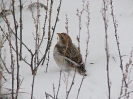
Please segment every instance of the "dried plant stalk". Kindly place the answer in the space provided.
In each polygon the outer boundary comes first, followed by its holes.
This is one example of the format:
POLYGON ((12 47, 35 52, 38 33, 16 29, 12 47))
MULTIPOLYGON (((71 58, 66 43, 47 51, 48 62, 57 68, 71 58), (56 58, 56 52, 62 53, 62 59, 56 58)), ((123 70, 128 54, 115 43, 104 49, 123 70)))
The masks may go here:
POLYGON ((107 15, 108 7, 108 0, 106 1, 107 0, 103 0, 103 4, 102 13, 104 23, 105 35, 105 48, 106 56, 106 60, 107 64, 106 62, 107 77, 108 93, 108 99, 111 99, 111 87, 110 82, 111 84, 110 80, 110 76, 109 63, 109 59, 110 55, 109 52, 108 39, 108 19, 107 15))
POLYGON ((115 19, 113 6, 113 2, 114 1, 110 0, 111 9, 111 13, 113 21, 114 28, 115 32, 115 35, 117 46, 118 51, 119 55, 120 63, 120 68, 122 72, 122 82, 120 92, 120 97, 123 93, 123 86, 127 87, 127 83, 125 77, 123 67, 123 61, 121 53, 119 44, 121 44, 119 42, 117 30, 118 26, 117 20, 115 19))

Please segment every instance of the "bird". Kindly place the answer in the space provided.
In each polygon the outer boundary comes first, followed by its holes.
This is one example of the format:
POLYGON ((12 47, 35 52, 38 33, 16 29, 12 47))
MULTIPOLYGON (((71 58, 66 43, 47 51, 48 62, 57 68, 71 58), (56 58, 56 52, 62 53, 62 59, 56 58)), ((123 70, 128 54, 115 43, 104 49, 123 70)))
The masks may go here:
POLYGON ((80 52, 79 48, 74 45, 71 38, 68 34, 64 33, 57 33, 59 39, 58 39, 57 43, 54 48, 53 55, 54 59, 56 63, 60 68, 61 70, 65 71, 69 71, 74 70, 78 71, 78 73, 82 75, 87 76, 86 74, 85 65, 83 61, 82 56, 80 52))

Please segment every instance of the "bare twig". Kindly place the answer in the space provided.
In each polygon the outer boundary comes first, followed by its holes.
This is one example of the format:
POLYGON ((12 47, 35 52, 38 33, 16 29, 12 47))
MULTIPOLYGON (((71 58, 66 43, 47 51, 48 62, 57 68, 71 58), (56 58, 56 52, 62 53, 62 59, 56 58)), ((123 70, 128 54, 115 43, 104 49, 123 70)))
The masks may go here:
MULTIPOLYGON (((48 26, 49 24, 48 29, 48 38, 46 50, 48 48, 51 42, 50 38, 51 40, 51 18, 52 12, 53 0, 51 0, 50 8, 49 15, 49 22, 48 26)), ((47 52, 48 54, 48 60, 46 70, 47 73, 47 71, 49 59, 50 50, 49 52, 50 47, 47 52)), ((44 59, 43 62, 44 64, 44 59)), ((46 54, 46 51, 45 52, 46 54)))
POLYGON ((55 88, 53 83, 53 89, 54 99, 55 99, 55 88))
POLYGON ((127 93, 122 96, 121 96, 117 99, 120 99, 126 96, 126 95, 130 95, 128 94, 133 93, 133 91, 131 91, 127 93))
POLYGON ((60 75, 58 88, 56 96, 56 99, 58 98, 58 95, 60 87, 61 77, 62 71, 60 71, 60 75))
POLYGON ((103 1, 103 5, 102 14, 104 22, 104 27, 105 25, 104 29, 105 27, 105 47, 106 57, 107 65, 106 63, 107 73, 107 77, 108 91, 108 99, 111 99, 111 90, 110 79, 110 75, 109 72, 110 74, 109 67, 109 59, 110 55, 109 54, 108 41, 108 30, 107 32, 108 26, 108 18, 107 18, 108 4, 107 5, 108 1, 104 0, 103 1))
POLYGON ((112 5, 113 1, 111 0, 110 0, 111 8, 111 13, 113 21, 115 32, 116 41, 119 54, 120 62, 120 66, 123 72, 122 58, 120 50, 118 37, 117 32, 117 26, 118 28, 117 20, 115 18, 113 8, 113 3, 112 5))
MULTIPOLYGON (((24 62, 32 68, 30 63, 27 62, 25 58, 21 57, 24 62)), ((13 45, 11 45, 12 49, 16 52, 15 47, 14 49, 13 45)), ((8 42, 10 42, 9 38, 7 37, 8 42)), ((20 55, 19 52, 18 55, 20 55)))
MULTIPOLYGON (((129 61, 126 65, 125 67, 127 68, 125 68, 124 79, 122 80, 126 80, 126 87, 125 85, 123 89, 123 86, 121 90, 123 92, 125 96, 124 95, 124 99, 129 99, 130 93, 128 91, 129 84, 132 82, 132 79, 130 79, 131 72, 133 68, 132 60, 133 52, 133 47, 130 53, 130 56, 129 61), (128 93, 128 94, 127 95, 127 93, 128 93)), ((120 96, 121 96, 121 95, 120 94, 120 96)))
POLYGON ((69 77, 69 73, 68 71, 68 76, 66 78, 65 74, 64 74, 66 85, 66 95, 68 93, 67 88, 68 90, 68 81, 69 77))
POLYGON ((33 54, 31 59, 31 64, 33 64, 34 63, 34 65, 32 65, 33 71, 32 70, 33 80, 32 80, 31 99, 33 99, 33 94, 34 94, 34 84, 36 84, 34 83, 35 82, 35 77, 37 72, 37 68, 36 69, 38 63, 39 63, 39 58, 38 57, 39 57, 39 53, 38 52, 39 52, 39 48, 38 47, 39 46, 39 18, 40 18, 39 0, 37 0, 37 17, 35 18, 33 14, 33 11, 31 10, 32 11, 32 17, 34 21, 35 27, 36 28, 36 36, 35 36, 35 52, 34 52, 34 55, 33 54), (32 60, 34 60, 32 61, 32 60), (33 61, 35 61, 33 62, 33 61))
POLYGON ((114 1, 110 0, 111 9, 111 13, 113 21, 114 28, 115 32, 115 35, 117 46, 118 51, 119 55, 120 62, 120 66, 122 73, 123 78, 121 79, 123 79, 122 82, 121 86, 120 97, 122 94, 122 90, 123 84, 125 84, 126 87, 127 85, 124 75, 123 65, 123 61, 121 53, 119 43, 120 45, 118 38, 117 28, 118 28, 117 20, 115 19, 113 6, 113 2, 114 1), (124 82, 124 83, 123 83, 123 82, 124 82))
MULTIPOLYGON (((1 90, 2 92, 2 72, 0 70, 0 96, 2 95, 1 90)), ((2 97, 0 97, 0 98, 1 98, 2 97)))
MULTIPOLYGON (((26 92, 17 92, 23 94, 27 94, 32 95, 30 93, 26 92)), ((11 95, 12 93, 6 93, 7 94, 2 94, 5 95, 11 95)), ((33 98, 35 99, 34 95, 33 98)), ((17 93, 13 93, 14 94, 15 94, 17 93)), ((2 97, 2 99, 3 99, 3 98, 2 97)))
POLYGON ((46 66, 47 64, 46 71, 47 73, 49 62, 50 56, 49 58, 50 51, 49 49, 48 54, 47 62, 46 66))
MULTIPOLYGON (((86 43, 87 43, 87 46, 86 47, 85 63, 86 63, 87 57, 88 56, 88 44, 89 44, 89 38, 90 38, 90 35, 89 35, 89 25, 90 25, 90 12, 89 12, 89 1, 86 2, 86 5, 85 5, 85 1, 83 1, 83 8, 82 11, 81 11, 82 13, 81 13, 81 16, 78 15, 79 18, 80 20, 80 17, 82 16, 82 14, 85 11, 87 13, 87 16, 86 16, 87 17, 86 27, 87 27, 87 34, 88 34, 87 40, 86 43), (84 5, 85 5, 85 8, 84 5)), ((78 90, 77 96, 76 99, 78 99, 79 93, 80 93, 80 89, 81 89, 83 81, 84 80, 85 76, 83 76, 81 82, 79 89, 78 90)), ((79 29, 80 30, 79 32, 82 31, 79 29)), ((79 40, 79 41, 81 41, 79 40)), ((81 24, 81 23, 80 23, 81 24)), ((80 27, 79 27, 80 28, 80 27)), ((79 36, 80 37, 80 36, 79 36)), ((80 39, 80 38, 79 38, 80 39)))
POLYGON ((56 98, 55 98, 51 95, 45 92, 46 98, 47 99, 49 99, 50 96, 52 99, 58 99, 56 98))
POLYGON ((23 30, 22 21, 22 11, 23 7, 22 2, 23 1, 19 0, 20 4, 20 59, 21 61, 22 53, 22 28, 23 30))
POLYGON ((12 0, 12 13, 14 22, 15 30, 15 41, 16 51, 16 55, 17 69, 17 84, 16 95, 15 99, 17 99, 18 95, 19 85, 19 64, 18 51, 18 43, 17 45, 18 41, 18 38, 17 40, 18 35, 17 30, 18 30, 17 19, 16 21, 15 11, 14 2, 16 1, 12 0))
POLYGON ((57 14, 54 26, 52 29, 53 30, 52 33, 50 41, 46 48, 45 53, 41 60, 40 59, 40 63, 37 65, 40 65, 41 61, 43 66, 46 56, 47 53, 50 48, 54 34, 55 30, 57 24, 60 11, 62 0, 60 0, 60 3, 57 9, 57 14))
POLYGON ((39 49, 43 41, 45 34, 46 25, 48 14, 47 16, 48 8, 48 0, 47 1, 47 8, 45 18, 43 30, 43 34, 39 45, 38 47, 39 49))
POLYGON ((87 43, 86 49, 85 62, 85 64, 87 59, 88 53, 88 47, 90 36, 89 31, 90 19, 89 4, 89 2, 87 2, 85 10, 87 13, 87 23, 86 21, 87 33, 88 35, 86 43, 87 43))
POLYGON ((0 70, 4 71, 3 70, 3 66, 4 66, 6 70, 10 75, 11 73, 10 71, 9 73, 8 67, 7 69, 6 64, 4 60, 5 60, 5 55, 3 60, 2 55, 2 48, 4 44, 5 40, 3 39, 5 38, 4 34, 2 39, 0 34, 0 70))
POLYGON ((34 87, 35 75, 34 73, 33 77, 32 84, 31 97, 31 99, 33 99, 33 95, 34 87))
POLYGON ((66 99, 68 99, 68 97, 73 85, 74 85, 75 76, 76 74, 76 68, 74 74, 74 75, 69 89, 66 96, 66 99))
MULTIPOLYGON (((6 17, 6 15, 5 13, 2 17, 7 25, 8 30, 9 34, 8 33, 9 42, 10 52, 11 62, 11 66, 12 80, 12 88, 11 92, 12 94, 11 95, 12 99, 14 99, 14 93, 13 95, 14 91, 14 58, 11 45, 12 45, 11 40, 11 33, 9 27, 10 25, 6 17)), ((5 9, 5 2, 4 4, 3 0, 2 0, 2 4, 4 11, 5 9)), ((4 31, 1 27, 0 25, 0 27, 2 32, 4 33, 4 31)), ((12 6, 14 6, 14 2, 12 0, 12 6)), ((15 30, 17 31, 17 25, 14 26, 16 26, 16 29, 15 30)), ((15 22, 15 21, 14 19, 14 24, 17 24, 15 22)), ((12 11, 13 15, 15 14, 13 13, 14 11, 12 11)), ((13 18, 15 19, 14 16, 13 18)), ((12 9, 14 10, 14 8, 12 9)), ((16 32, 16 33, 17 33, 18 32, 16 32)))
POLYGON ((67 32, 66 31, 67 35, 69 31, 68 30, 68 18, 66 13, 66 20, 65 24, 66 24, 65 28, 67 32))
POLYGON ((82 26, 81 21, 82 23, 81 17, 82 19, 82 15, 85 9, 84 6, 85 8, 84 4, 85 6, 85 0, 82 0, 83 4, 83 8, 80 12, 78 8, 77 10, 77 14, 76 15, 78 16, 79 20, 79 33, 77 37, 78 44, 79 52, 80 50, 80 37, 82 26))
POLYGON ((80 86, 78 90, 77 98, 75 99, 79 99, 78 98, 80 91, 80 90, 82 86, 83 81, 85 77, 83 74, 82 80, 80 86))
POLYGON ((0 57, 1 61, 2 61, 3 65, 8 73, 11 74, 11 73, 6 66, 6 64, 2 58, 3 57, 0 57))

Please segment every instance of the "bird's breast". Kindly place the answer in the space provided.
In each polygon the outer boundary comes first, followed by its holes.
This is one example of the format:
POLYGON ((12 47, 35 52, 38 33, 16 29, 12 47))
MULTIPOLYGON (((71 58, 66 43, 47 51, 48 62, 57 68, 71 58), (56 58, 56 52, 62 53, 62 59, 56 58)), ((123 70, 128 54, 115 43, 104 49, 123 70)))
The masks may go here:
POLYGON ((68 70, 69 69, 66 65, 66 63, 64 59, 64 55, 63 57, 59 52, 57 48, 54 48, 53 56, 55 61, 62 71, 63 70, 68 70))

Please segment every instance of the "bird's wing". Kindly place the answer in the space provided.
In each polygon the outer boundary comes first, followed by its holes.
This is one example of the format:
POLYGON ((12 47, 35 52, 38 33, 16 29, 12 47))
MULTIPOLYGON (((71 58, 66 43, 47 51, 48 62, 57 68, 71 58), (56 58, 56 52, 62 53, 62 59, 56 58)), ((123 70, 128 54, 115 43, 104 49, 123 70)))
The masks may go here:
POLYGON ((78 66, 81 66, 72 60, 66 57, 64 57, 64 59, 68 65, 80 67, 78 66))
POLYGON ((82 62, 82 55, 81 55, 79 50, 76 48, 78 47, 76 47, 74 45, 70 46, 70 47, 66 49, 65 56, 66 57, 70 59, 78 64, 82 64, 83 60, 82 62))
POLYGON ((59 54, 60 52, 60 55, 64 56, 64 57, 67 62, 67 63, 72 64, 78 66, 82 64, 83 63, 81 54, 80 53, 78 49, 76 49, 78 48, 73 45, 67 48, 68 47, 61 47, 57 45, 56 44, 59 54))

